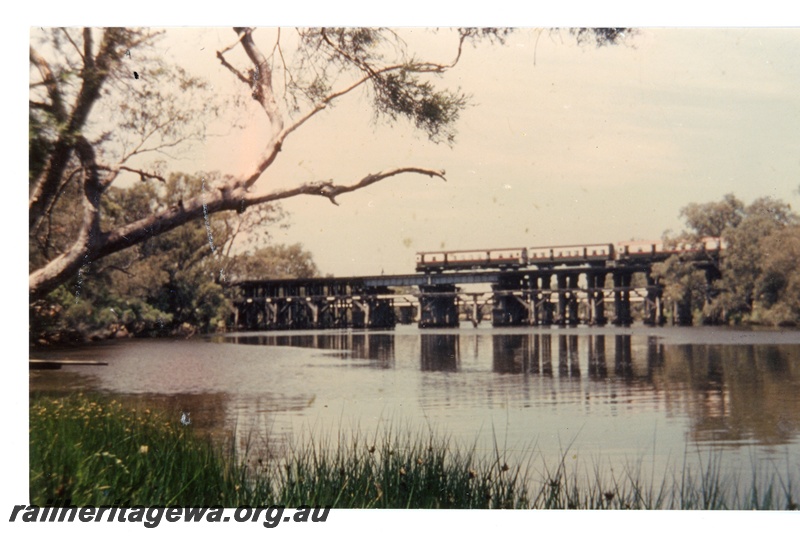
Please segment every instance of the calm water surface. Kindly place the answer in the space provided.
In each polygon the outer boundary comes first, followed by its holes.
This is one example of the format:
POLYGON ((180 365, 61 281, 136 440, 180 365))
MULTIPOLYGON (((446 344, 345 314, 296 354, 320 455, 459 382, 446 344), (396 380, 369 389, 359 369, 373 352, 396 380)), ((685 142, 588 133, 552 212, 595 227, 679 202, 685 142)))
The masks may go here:
POLYGON ((235 334, 208 340, 127 340, 64 351, 34 352, 31 356, 107 360, 108 367, 68 367, 59 371, 31 372, 31 391, 75 391, 112 393, 121 399, 168 409, 170 413, 190 412, 194 427, 214 434, 235 429, 241 438, 248 434, 274 442, 355 431, 370 435, 388 428, 418 431, 435 430, 460 445, 493 452, 495 443, 510 456, 534 457, 555 463, 565 454, 591 468, 617 469, 643 463, 659 469, 703 464, 711 452, 721 457, 726 468, 749 470, 755 465, 800 477, 800 333, 697 328, 569 329, 513 329, 469 328, 421 331, 409 326, 391 332, 345 331, 235 334))

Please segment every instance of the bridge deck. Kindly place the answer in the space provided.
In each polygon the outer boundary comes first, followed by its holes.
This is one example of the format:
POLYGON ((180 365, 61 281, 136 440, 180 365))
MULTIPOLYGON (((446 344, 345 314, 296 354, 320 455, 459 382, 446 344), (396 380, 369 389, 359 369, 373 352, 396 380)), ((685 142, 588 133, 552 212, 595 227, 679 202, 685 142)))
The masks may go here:
POLYGON ((637 265, 628 265, 616 267, 608 266, 589 266, 585 265, 536 269, 512 270, 464 270, 451 272, 406 274, 402 275, 385 275, 342 277, 323 277, 299 279, 279 279, 251 280, 235 282, 234 285, 243 288, 250 288, 263 286, 276 287, 294 286, 299 287, 308 287, 346 285, 369 288, 412 286, 430 286, 485 283, 494 284, 507 280, 519 280, 557 274, 572 275, 591 273, 608 273, 615 270, 640 271, 645 268, 637 265))

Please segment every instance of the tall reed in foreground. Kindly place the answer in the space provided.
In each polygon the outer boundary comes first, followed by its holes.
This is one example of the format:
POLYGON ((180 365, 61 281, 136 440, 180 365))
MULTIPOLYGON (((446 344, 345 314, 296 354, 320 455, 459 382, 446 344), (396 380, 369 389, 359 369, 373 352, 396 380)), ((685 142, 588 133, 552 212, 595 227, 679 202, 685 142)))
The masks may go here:
POLYGON ((279 488, 277 498, 281 504, 294 505, 300 504, 329 505, 353 508, 523 508, 530 506, 525 469, 509 467, 501 455, 490 458, 478 458, 473 448, 458 449, 445 437, 428 432, 418 434, 388 430, 366 439, 359 435, 311 438, 291 448, 278 471, 279 488))
POLYGON ((436 433, 387 430, 366 436, 358 432, 300 438, 279 452, 252 445, 238 451, 235 442, 216 443, 195 434, 193 428, 149 409, 127 409, 114 400, 76 395, 63 398, 32 397, 30 407, 30 502, 41 505, 68 499, 78 505, 169 505, 194 506, 285 505, 289 506, 312 505, 354 508, 515 508, 592 509, 797 509, 792 478, 800 474, 787 460, 786 469, 765 470, 754 464, 749 481, 723 470, 721 453, 711 453, 698 465, 684 465, 661 476, 647 475, 641 464, 627 466, 619 476, 606 472, 598 462, 584 467, 576 460, 568 465, 567 448, 557 464, 546 463, 534 446, 523 461, 510 461, 502 449, 480 454, 473 447, 461 447, 445 436, 436 433))
POLYGON ((147 504, 225 504, 236 499, 236 485, 244 476, 234 474, 235 467, 227 463, 216 446, 193 435, 190 429, 156 411, 127 409, 114 400, 98 399, 77 395, 59 399, 33 398, 30 407, 30 501, 38 504, 69 499, 78 505, 147 504))

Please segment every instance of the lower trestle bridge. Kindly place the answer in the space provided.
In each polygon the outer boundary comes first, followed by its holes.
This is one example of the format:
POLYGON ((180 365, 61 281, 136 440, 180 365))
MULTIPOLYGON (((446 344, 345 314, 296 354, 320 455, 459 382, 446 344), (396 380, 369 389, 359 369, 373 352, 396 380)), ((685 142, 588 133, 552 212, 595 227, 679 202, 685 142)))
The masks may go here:
MULTIPOLYGON (((383 329, 393 328, 397 323, 415 323, 421 328, 457 327, 464 319, 476 324, 488 319, 494 327, 515 326, 547 326, 608 325, 627 326, 633 323, 634 308, 639 310, 643 322, 654 326, 666 323, 663 287, 651 274, 652 262, 633 264, 611 264, 553 267, 542 269, 481 270, 393 275, 243 281, 235 284, 239 290, 233 324, 237 330, 273 330, 350 328, 383 329), (464 289, 464 285, 482 285, 478 291, 464 289)), ((672 324, 688 325, 692 324, 692 308, 688 300, 670 306, 672 324)), ((709 286, 719 275, 713 262, 697 266, 705 270, 709 286)))

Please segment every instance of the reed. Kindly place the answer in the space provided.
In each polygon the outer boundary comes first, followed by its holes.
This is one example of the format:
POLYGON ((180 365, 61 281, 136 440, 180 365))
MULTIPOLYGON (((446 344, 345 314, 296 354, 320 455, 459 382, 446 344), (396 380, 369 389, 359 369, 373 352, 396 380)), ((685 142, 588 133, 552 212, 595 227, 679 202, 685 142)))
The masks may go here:
POLYGON ((146 409, 126 409, 116 400, 75 395, 63 398, 32 398, 29 417, 30 457, 30 502, 41 504, 49 501, 70 499, 80 505, 147 504, 225 504, 227 499, 235 500, 237 477, 232 475, 233 469, 211 443, 193 435, 190 429, 154 410, 146 409))
POLYGON ((682 466, 657 476, 640 461, 615 475, 594 460, 588 466, 567 457, 569 446, 555 464, 545 462, 535 446, 521 460, 509 461, 507 451, 496 446, 493 452, 481 453, 472 446, 463 447, 435 431, 414 432, 391 428, 365 436, 359 432, 307 436, 272 454, 253 443, 239 450, 233 441, 222 443, 196 435, 193 429, 154 410, 126 408, 115 400, 77 395, 61 398, 33 396, 30 405, 30 501, 38 505, 69 500, 78 505, 179 505, 183 506, 302 505, 356 508, 704 509, 798 509, 791 478, 799 473, 788 460, 783 470, 753 464, 749 477, 729 474, 722 465, 722 453, 710 452, 689 466, 690 453, 685 454, 682 466))

